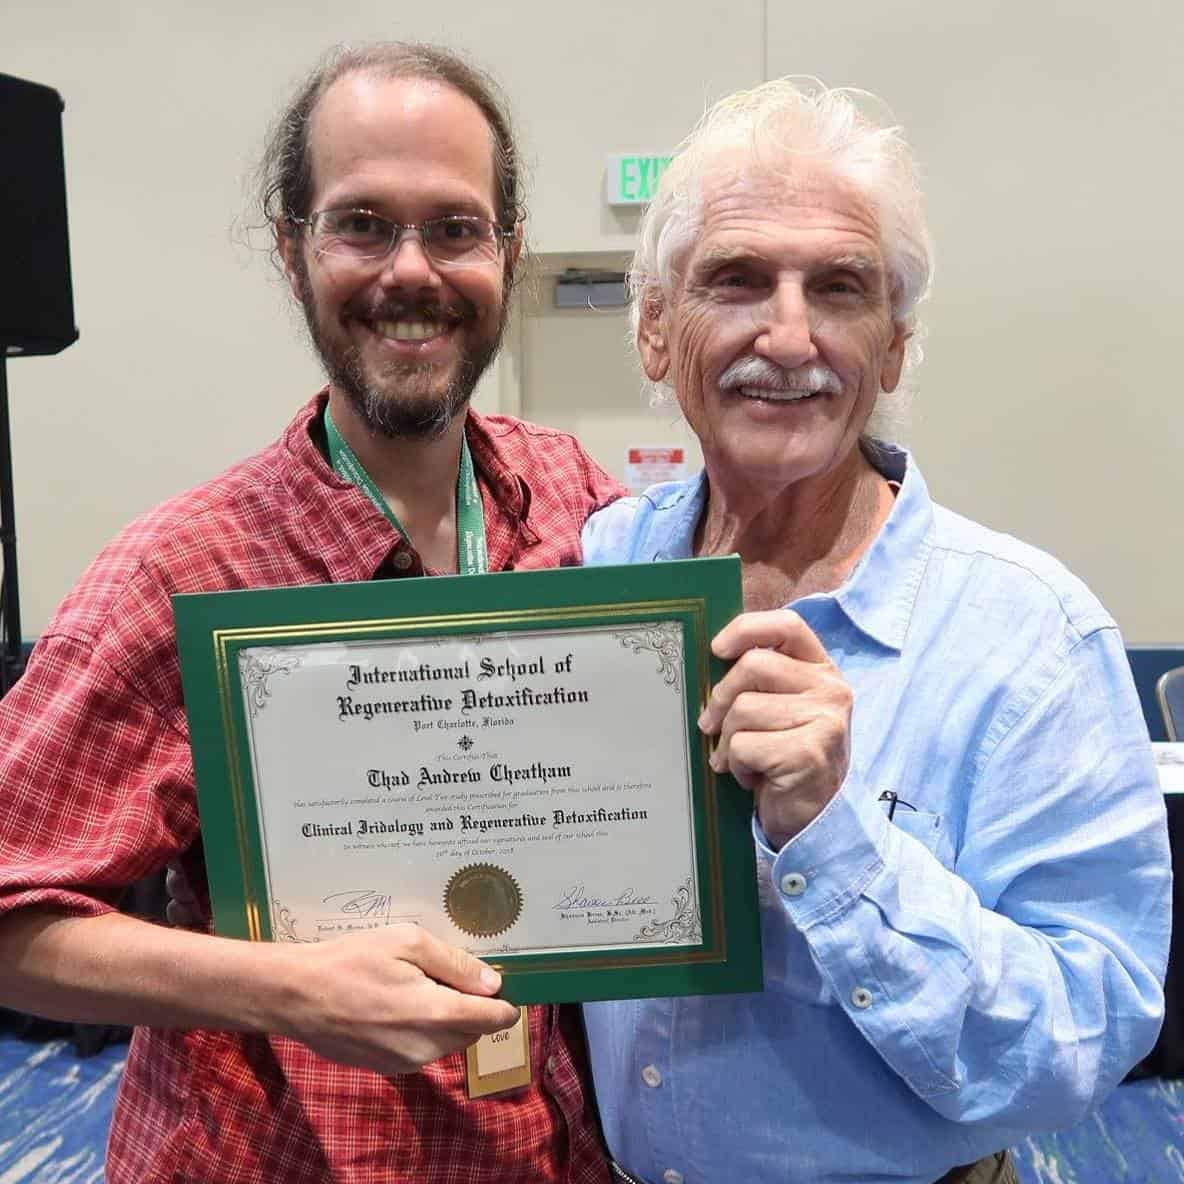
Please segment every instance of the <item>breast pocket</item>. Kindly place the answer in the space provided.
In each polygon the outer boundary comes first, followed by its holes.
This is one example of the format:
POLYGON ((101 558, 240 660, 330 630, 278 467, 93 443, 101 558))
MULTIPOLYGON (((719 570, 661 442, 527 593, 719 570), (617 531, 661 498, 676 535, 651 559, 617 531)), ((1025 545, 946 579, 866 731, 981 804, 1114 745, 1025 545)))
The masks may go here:
POLYGON ((935 855, 945 868, 953 869, 955 855, 951 838, 943 815, 898 806, 891 819, 892 824, 922 843, 935 855))

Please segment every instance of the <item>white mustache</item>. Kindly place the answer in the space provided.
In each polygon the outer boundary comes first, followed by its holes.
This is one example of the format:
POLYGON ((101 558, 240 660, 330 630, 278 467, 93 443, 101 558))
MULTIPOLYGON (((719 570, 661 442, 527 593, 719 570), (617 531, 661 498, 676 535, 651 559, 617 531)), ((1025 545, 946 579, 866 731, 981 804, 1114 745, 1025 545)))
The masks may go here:
POLYGON ((778 392, 789 391, 808 393, 842 393, 842 383, 838 376, 829 366, 812 364, 792 369, 786 369, 769 360, 753 356, 748 356, 739 359, 730 365, 719 378, 718 384, 721 389, 726 390, 742 387, 756 387, 778 392))

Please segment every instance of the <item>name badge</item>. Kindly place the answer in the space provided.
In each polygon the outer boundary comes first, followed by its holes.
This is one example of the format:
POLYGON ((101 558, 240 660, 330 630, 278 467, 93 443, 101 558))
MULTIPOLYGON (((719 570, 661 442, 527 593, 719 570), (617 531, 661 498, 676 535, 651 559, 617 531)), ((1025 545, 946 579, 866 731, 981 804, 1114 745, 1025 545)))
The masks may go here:
POLYGON ((527 1007, 521 1007, 517 1022, 510 1028, 481 1038, 466 1050, 467 1080, 468 1096, 473 1099, 509 1091, 529 1084, 531 1079, 530 1038, 527 1007))

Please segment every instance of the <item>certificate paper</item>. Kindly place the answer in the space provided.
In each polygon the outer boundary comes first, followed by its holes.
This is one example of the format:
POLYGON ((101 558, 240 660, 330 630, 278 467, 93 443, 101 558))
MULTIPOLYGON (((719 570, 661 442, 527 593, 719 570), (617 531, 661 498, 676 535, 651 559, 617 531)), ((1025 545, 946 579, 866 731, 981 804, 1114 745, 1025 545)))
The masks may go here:
POLYGON ((706 765, 707 744, 694 725, 713 678, 708 641, 739 607, 736 560, 699 560, 676 563, 176 597, 175 604, 212 897, 218 932, 297 942, 315 941, 408 921, 501 967, 507 996, 518 1002, 761 988, 749 798, 706 765))

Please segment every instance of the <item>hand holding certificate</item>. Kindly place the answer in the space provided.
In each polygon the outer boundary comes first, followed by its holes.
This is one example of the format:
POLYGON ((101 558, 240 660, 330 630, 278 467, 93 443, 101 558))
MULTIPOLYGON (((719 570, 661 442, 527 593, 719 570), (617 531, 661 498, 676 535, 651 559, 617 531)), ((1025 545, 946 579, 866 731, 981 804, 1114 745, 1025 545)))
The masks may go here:
POLYGON ((503 970, 507 995, 519 1002, 760 988, 760 973, 749 799, 707 765, 707 743, 694 726, 712 681, 709 639, 739 608, 738 564, 732 559, 654 565, 177 597, 176 610, 215 919, 220 933, 305 943, 410 921, 446 944, 461 946, 503 970))
POLYGON ((289 980, 300 988, 291 992, 292 1003, 282 1030, 329 1060, 389 1075, 415 1071, 426 1063, 515 1023, 519 1010, 503 1000, 489 997, 498 987, 497 975, 476 959, 437 940, 417 925, 400 925, 340 941, 315 943, 287 950, 289 980))

